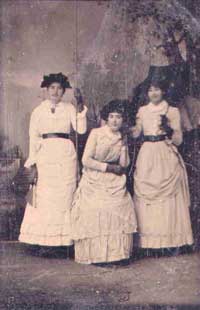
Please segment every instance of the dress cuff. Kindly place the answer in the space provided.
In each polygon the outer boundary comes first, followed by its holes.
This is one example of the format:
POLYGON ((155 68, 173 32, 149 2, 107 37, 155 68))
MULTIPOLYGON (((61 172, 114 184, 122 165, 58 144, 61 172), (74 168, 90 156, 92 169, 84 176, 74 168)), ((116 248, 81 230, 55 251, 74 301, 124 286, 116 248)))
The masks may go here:
POLYGON ((86 117, 86 114, 88 110, 88 108, 84 105, 83 111, 77 113, 77 119, 84 118, 86 117))
POLYGON ((128 150, 127 146, 125 145, 124 144, 121 148, 121 152, 124 152, 128 150))
POLYGON ((107 168, 107 165, 109 164, 105 163, 101 163, 101 170, 102 172, 106 172, 107 168))
POLYGON ((29 168, 33 165, 36 164, 36 160, 34 158, 30 158, 30 156, 26 161, 24 165, 24 167, 29 168))

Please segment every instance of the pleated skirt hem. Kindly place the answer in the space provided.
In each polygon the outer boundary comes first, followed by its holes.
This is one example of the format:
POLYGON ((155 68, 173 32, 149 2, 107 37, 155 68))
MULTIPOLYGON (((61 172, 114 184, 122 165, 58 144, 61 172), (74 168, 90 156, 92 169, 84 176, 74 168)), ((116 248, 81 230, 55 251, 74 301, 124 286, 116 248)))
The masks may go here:
POLYGON ((167 248, 180 247, 186 245, 191 245, 194 243, 192 233, 188 232, 187 234, 172 235, 164 236, 157 236, 145 235, 145 236, 141 234, 138 236, 140 236, 139 247, 142 248, 150 248, 154 249, 167 248))
POLYGON ((47 246, 69 246, 73 244, 72 238, 71 240, 69 237, 70 236, 64 235, 48 236, 42 235, 24 234, 21 233, 19 237, 19 240, 20 242, 34 245, 47 246))
POLYGON ((119 261, 125 259, 129 259, 132 253, 133 245, 133 234, 120 234, 116 235, 101 236, 94 238, 88 238, 81 240, 75 241, 75 261, 82 264, 103 263, 119 261))

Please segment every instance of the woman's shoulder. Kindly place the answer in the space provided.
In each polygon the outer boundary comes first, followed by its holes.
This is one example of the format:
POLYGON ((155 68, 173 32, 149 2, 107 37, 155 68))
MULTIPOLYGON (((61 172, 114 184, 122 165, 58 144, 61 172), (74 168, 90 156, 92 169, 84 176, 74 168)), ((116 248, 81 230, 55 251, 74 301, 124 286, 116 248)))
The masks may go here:
POLYGON ((70 102, 69 101, 65 102, 63 100, 62 104, 65 109, 69 111, 76 111, 76 109, 74 105, 70 102))
POLYGON ((105 129, 104 127, 106 126, 101 126, 103 127, 94 128, 91 130, 89 135, 90 137, 90 139, 98 139, 98 140, 102 138, 100 137, 105 137, 106 133, 105 134, 105 129))
POLYGON ((46 101, 42 101, 40 104, 33 108, 32 113, 31 111, 31 116, 32 118, 35 117, 39 116, 45 108, 45 107, 47 103, 46 101))
POLYGON ((179 109, 177 107, 169 105, 169 108, 168 108, 170 112, 175 112, 175 113, 179 111, 179 109))
POLYGON ((141 106, 140 106, 137 113, 139 116, 145 113, 148 109, 148 104, 146 104, 141 106))
POLYGON ((176 107, 169 105, 168 112, 167 114, 170 116, 179 116, 180 114, 179 109, 176 107))
POLYGON ((91 129, 90 134, 90 135, 95 136, 97 136, 102 135, 103 131, 103 128, 104 126, 100 127, 91 129))
POLYGON ((33 113, 35 111, 39 111, 48 107, 50 103, 49 100, 44 100, 40 102, 33 110, 33 113))

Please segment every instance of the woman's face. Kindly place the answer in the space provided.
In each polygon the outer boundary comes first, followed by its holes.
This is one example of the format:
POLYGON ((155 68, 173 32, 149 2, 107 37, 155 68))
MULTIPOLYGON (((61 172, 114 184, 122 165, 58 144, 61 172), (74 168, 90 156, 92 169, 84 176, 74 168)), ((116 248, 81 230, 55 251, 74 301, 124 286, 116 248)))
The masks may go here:
POLYGON ((122 114, 115 112, 111 112, 113 113, 109 113, 107 121, 107 124, 113 132, 115 132, 119 131, 122 126, 123 122, 123 119, 122 114))
POLYGON ((153 104, 158 104, 162 101, 163 95, 162 91, 159 87, 153 86, 151 86, 148 91, 148 96, 150 100, 153 104))
POLYGON ((55 82, 51 84, 50 85, 47 89, 48 94, 49 98, 52 102, 56 104, 59 103, 64 93, 64 89, 61 87, 60 83, 55 82))

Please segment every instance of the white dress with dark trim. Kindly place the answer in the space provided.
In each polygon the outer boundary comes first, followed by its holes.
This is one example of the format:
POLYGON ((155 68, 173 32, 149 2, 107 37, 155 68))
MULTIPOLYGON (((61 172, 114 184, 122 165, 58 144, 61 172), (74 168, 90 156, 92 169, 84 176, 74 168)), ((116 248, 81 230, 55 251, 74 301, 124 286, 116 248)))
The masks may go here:
POLYGON ((193 241, 189 209, 190 205, 190 199, 186 169, 182 158, 177 149, 177 145, 181 144, 182 140, 182 134, 180 122, 180 114, 177 108, 169 106, 166 101, 162 101, 159 105, 149 104, 140 108, 137 117, 137 121, 135 129, 135 137, 139 136, 142 132, 145 136, 156 136, 165 134, 160 128, 161 120, 161 115, 166 115, 169 120, 169 125, 174 131, 171 139, 155 142, 144 142, 140 149, 136 163, 136 169, 134 175, 134 199, 136 208, 138 224, 138 228, 140 236, 140 246, 143 248, 159 248, 176 247, 188 244, 191 245, 193 241))
MULTIPOLYGON (((126 189, 126 176, 106 172, 107 162, 118 162, 122 149, 122 144, 121 133, 113 134, 107 126, 92 130, 87 141, 83 157, 83 174, 79 186, 75 195, 72 211, 72 216, 73 238, 75 241, 75 258, 76 262, 88 264, 93 263, 108 262, 117 261, 129 258, 132 250, 133 235, 137 227, 134 206, 132 198, 126 189)), ((127 158, 127 164, 130 162, 127 158)))
POLYGON ((56 106, 55 113, 51 112, 51 102, 45 99, 32 113, 30 123, 30 147, 29 156, 25 164, 26 168, 36 163, 38 170, 38 181, 34 190, 35 196, 33 204, 27 204, 20 232, 19 240, 26 243, 49 246, 63 246, 72 244, 71 231, 70 212, 73 196, 76 188, 77 164, 75 146, 71 140, 57 137, 43 139, 41 135, 51 133, 62 133, 69 134, 71 126, 80 133, 85 133, 86 129, 86 115, 87 107, 82 112, 77 114, 74 106, 70 103, 61 102, 56 106))

